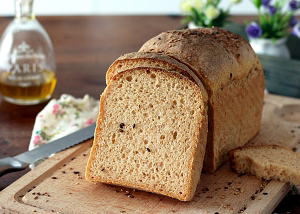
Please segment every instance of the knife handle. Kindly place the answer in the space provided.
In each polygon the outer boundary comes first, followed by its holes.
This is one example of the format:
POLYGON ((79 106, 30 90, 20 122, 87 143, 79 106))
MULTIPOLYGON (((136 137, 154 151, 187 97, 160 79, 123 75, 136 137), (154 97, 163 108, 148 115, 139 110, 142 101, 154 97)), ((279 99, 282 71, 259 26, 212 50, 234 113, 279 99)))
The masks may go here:
POLYGON ((30 165, 26 163, 11 157, 5 157, 7 158, 0 159, 0 177, 5 174, 10 172, 22 170, 29 166, 30 165))

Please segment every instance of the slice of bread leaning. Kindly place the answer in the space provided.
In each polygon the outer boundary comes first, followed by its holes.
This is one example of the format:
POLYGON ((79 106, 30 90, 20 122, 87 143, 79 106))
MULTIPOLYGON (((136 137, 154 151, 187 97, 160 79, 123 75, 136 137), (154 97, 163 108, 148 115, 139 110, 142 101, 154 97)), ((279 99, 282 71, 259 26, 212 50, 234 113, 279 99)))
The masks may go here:
POLYGON ((239 173, 248 173, 256 176, 259 178, 263 178, 268 180, 272 179, 276 179, 281 181, 288 182, 294 185, 300 185, 300 156, 296 153, 289 149, 276 145, 266 145, 264 146, 256 146, 242 147, 237 149, 231 150, 228 154, 230 161, 230 165, 232 169, 239 173))
POLYGON ((93 145, 88 162, 85 179, 111 184, 130 187, 172 197, 184 201, 192 200, 199 180, 203 163, 208 131, 207 102, 208 97, 202 85, 198 85, 182 75, 157 68, 134 68, 119 73, 113 77, 101 97, 100 102, 100 110, 96 127, 93 145))

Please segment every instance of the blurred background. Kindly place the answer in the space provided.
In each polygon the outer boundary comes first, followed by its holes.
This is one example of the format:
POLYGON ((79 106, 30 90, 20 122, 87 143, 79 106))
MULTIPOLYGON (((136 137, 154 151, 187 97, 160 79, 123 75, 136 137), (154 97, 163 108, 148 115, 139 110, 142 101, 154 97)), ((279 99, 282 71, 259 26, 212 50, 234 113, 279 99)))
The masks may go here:
MULTIPOLYGON (((34 4, 35 15, 46 15, 134 15, 132 14, 141 15, 153 15, 157 14, 160 15, 164 14, 173 15, 177 15, 181 14, 179 6, 181 1, 182 0, 125 0, 80 0, 36 0, 34 4)), ((231 8, 231 13, 234 15, 253 15, 257 14, 255 8, 250 0, 244 0, 239 4, 231 8)), ((0 0, 0 16, 13 16, 14 12, 14 0, 0 0)), ((222 1, 220 6, 224 8, 227 6, 230 0, 222 1)))

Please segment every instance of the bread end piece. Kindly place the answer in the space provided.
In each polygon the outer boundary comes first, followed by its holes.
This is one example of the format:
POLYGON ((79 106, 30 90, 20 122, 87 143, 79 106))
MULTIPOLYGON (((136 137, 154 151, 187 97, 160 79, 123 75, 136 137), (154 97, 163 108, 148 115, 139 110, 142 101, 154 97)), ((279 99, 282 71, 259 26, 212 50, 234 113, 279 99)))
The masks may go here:
POLYGON ((274 179, 286 182, 288 182, 293 185, 300 185, 300 156, 292 150, 276 145, 265 145, 261 146, 253 146, 243 147, 229 151, 228 154, 230 162, 230 167, 238 173, 247 174, 251 174, 256 176, 267 180, 274 179))

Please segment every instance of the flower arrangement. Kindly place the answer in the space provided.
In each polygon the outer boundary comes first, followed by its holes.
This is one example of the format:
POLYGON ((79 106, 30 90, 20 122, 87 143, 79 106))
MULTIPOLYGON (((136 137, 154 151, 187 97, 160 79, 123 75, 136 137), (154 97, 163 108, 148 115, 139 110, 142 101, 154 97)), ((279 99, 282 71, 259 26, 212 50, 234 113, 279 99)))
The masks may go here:
POLYGON ((287 5, 287 0, 274 0, 272 3, 271 0, 252 0, 252 2, 255 6, 258 12, 258 16, 259 20, 256 22, 247 23, 246 32, 249 38, 249 39, 258 38, 263 38, 270 39, 275 42, 278 39, 286 37, 289 35, 288 30, 289 27, 295 27, 297 23, 297 19, 295 18, 294 14, 300 7, 300 2, 296 0, 290 0, 287 5))
POLYGON ((205 27, 213 27, 211 26, 219 27, 223 27, 226 22, 229 15, 230 9, 233 5, 238 3, 242 1, 240 0, 231 0, 229 5, 227 9, 225 10, 218 8, 221 0, 183 0, 180 5, 180 9, 185 13, 185 17, 182 21, 183 24, 189 22, 193 22, 195 25, 205 27))

